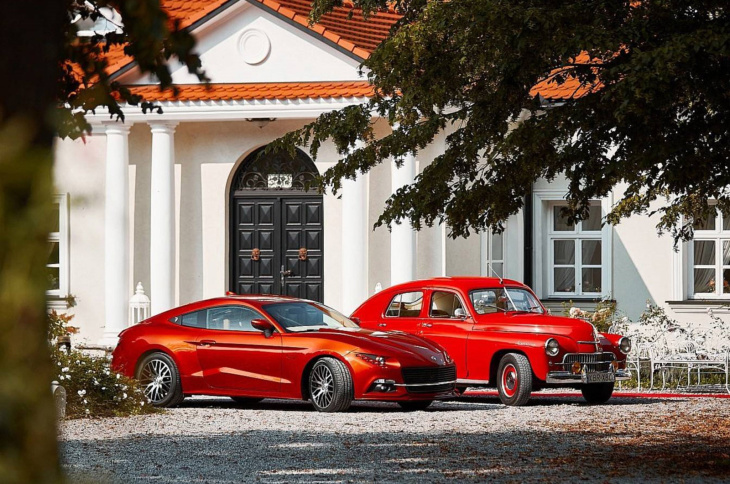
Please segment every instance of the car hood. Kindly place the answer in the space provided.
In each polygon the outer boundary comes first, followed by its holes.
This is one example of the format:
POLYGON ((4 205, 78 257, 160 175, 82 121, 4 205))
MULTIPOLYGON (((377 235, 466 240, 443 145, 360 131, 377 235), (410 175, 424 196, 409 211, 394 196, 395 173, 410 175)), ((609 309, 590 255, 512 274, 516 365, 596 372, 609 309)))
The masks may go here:
POLYGON ((371 330, 364 328, 341 328, 335 329, 323 328, 307 335, 314 336, 351 345, 361 351, 383 356, 390 356, 395 358, 403 364, 414 365, 441 365, 445 363, 444 358, 445 351, 441 347, 434 343, 414 335, 401 332, 371 330))
POLYGON ((565 336, 576 341, 595 341, 594 326, 583 320, 571 318, 541 314, 517 312, 510 312, 499 315, 484 315, 477 318, 476 330, 512 332, 565 336))

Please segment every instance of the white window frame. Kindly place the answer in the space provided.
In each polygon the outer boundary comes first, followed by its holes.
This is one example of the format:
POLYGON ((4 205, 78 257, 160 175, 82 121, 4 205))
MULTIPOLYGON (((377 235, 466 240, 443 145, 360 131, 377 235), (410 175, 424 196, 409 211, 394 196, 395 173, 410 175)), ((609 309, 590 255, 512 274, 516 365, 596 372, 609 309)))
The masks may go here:
POLYGON ((502 259, 493 259, 493 241, 494 235, 491 230, 488 230, 481 232, 481 266, 480 271, 482 276, 487 277, 496 277, 494 272, 492 270, 493 264, 497 263, 502 264, 502 274, 496 273, 503 278, 506 278, 507 270, 506 259, 507 261, 507 256, 506 252, 507 246, 506 242, 508 233, 506 226, 505 229, 501 234, 502 238, 502 259))
POLYGON ((54 196, 54 203, 58 205, 59 221, 59 231, 49 233, 48 238, 48 242, 57 242, 59 250, 59 288, 54 290, 47 290, 46 294, 49 300, 58 300, 67 298, 69 295, 69 205, 68 194, 58 194, 54 196))
MULTIPOLYGON (((686 256, 687 291, 688 299, 712 299, 725 300, 730 299, 730 293, 722 293, 723 271, 730 269, 730 265, 723 264, 723 243, 726 241, 730 243, 730 230, 723 230, 723 214, 718 210, 716 216, 714 230, 695 230, 693 239, 685 244, 687 257, 686 256), (694 241, 713 241, 715 244, 715 263, 714 263, 716 287, 714 293, 695 293, 694 288, 694 271, 695 267, 694 260, 694 241)), ((712 268, 709 265, 705 268, 712 268)), ((700 266, 701 269, 706 266, 700 266)))
MULTIPOLYGON (((534 292, 542 299, 561 299, 565 298, 576 299, 596 299, 610 296, 612 287, 612 273, 613 269, 612 252, 613 227, 609 224, 605 224, 599 232, 590 232, 582 236, 576 232, 558 231, 553 231, 553 207, 565 204, 565 190, 555 189, 534 189, 533 194, 533 235, 534 239, 533 254, 534 265, 533 270, 534 292), (557 239, 572 239, 579 236, 601 241, 601 292, 584 293, 577 291, 570 293, 565 292, 555 293, 553 285, 553 241, 557 239)), ((610 212, 613 202, 613 193, 606 197, 595 201, 600 204, 603 218, 610 212)), ((580 255, 576 249, 576 267, 580 261, 580 255)), ((580 277, 576 277, 576 282, 580 281, 580 277)))

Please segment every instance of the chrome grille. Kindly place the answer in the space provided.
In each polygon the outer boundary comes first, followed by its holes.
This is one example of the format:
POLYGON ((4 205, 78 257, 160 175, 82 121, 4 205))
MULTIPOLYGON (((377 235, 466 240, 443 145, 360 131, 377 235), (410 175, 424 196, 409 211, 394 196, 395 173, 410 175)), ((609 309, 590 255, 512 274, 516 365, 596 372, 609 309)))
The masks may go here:
POLYGON ((453 366, 439 366, 420 368, 402 368, 402 375, 406 388, 409 393, 432 393, 453 390, 456 377, 456 368, 453 366))
POLYGON ((610 352, 603 352, 601 353, 569 353, 565 355, 562 363, 567 371, 575 361, 585 365, 586 372, 607 371, 610 369, 611 362, 615 360, 615 355, 610 352))

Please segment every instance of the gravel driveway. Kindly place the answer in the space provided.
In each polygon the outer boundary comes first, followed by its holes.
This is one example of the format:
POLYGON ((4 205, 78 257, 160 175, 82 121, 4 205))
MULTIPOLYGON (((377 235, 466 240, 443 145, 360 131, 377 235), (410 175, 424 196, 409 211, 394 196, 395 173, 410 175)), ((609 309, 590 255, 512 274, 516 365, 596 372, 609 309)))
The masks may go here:
POLYGON ((355 403, 347 413, 325 414, 315 412, 307 403, 265 400, 253 408, 244 408, 227 399, 203 398, 187 399, 181 407, 158 414, 139 417, 65 421, 60 428, 62 459, 71 481, 100 482, 354 482, 369 481, 396 482, 442 481, 550 482, 586 480, 604 482, 730 482, 730 399, 661 399, 615 398, 606 406, 588 406, 578 397, 541 396, 522 408, 505 407, 494 397, 465 397, 460 400, 436 403, 426 411, 406 413, 393 403, 355 403))

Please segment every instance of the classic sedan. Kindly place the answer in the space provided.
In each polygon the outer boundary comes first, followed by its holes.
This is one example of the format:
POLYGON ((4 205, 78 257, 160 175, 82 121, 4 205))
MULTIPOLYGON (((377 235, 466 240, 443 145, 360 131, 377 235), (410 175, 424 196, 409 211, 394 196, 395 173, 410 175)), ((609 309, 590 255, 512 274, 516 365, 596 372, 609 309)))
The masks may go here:
POLYGON ((301 399, 310 401, 317 411, 332 412, 347 410, 353 400, 376 400, 395 401, 407 410, 424 409, 435 399, 453 396, 456 377, 455 364, 441 347, 416 336, 361 328, 354 321, 323 305, 312 301, 276 296, 253 295, 215 298, 187 305, 161 313, 121 332, 111 365, 116 371, 139 380, 148 399, 156 406, 174 406, 190 395, 212 395, 227 396, 242 404, 253 404, 265 398, 301 399))
POLYGON ((363 327, 380 330, 403 331, 429 339, 445 349, 455 361, 457 368, 457 389, 461 391, 469 386, 496 386, 501 401, 507 405, 525 405, 534 389, 555 386, 579 387, 588 403, 605 403, 612 395, 615 381, 627 380, 631 375, 626 368, 626 356, 631 350, 631 340, 616 334, 600 334, 592 324, 582 320, 549 315, 539 300, 526 285, 512 280, 493 278, 436 278, 397 285, 377 293, 355 310, 351 317, 363 327))

